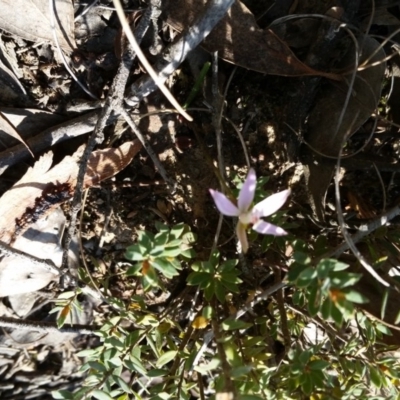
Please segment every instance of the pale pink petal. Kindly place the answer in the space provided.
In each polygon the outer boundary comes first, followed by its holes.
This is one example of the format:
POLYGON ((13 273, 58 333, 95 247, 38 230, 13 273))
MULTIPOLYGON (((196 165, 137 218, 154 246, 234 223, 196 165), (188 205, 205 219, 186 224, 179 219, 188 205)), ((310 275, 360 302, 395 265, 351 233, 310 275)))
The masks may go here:
POLYGON ((264 217, 273 214, 283 206, 291 192, 290 190, 284 190, 286 191, 279 192, 272 195, 255 205, 253 209, 253 213, 258 217, 264 217))
POLYGON ((286 231, 279 227, 269 223, 262 220, 261 220, 254 224, 252 228, 252 229, 262 234, 269 235, 280 236, 287 235, 286 231))
POLYGON ((240 191, 238 199, 238 207, 241 212, 246 212, 250 207, 253 201, 256 187, 256 173, 252 167, 249 171, 245 181, 240 191))
POLYGON ((210 194, 211 194, 216 205, 216 206, 221 213, 222 214, 226 216, 239 216, 240 213, 238 208, 223 194, 217 191, 210 189, 210 194))
POLYGON ((241 245, 242 251, 244 253, 246 253, 249 247, 248 242, 246 230, 246 225, 243 224, 239 221, 236 228, 236 233, 238 238, 241 245))

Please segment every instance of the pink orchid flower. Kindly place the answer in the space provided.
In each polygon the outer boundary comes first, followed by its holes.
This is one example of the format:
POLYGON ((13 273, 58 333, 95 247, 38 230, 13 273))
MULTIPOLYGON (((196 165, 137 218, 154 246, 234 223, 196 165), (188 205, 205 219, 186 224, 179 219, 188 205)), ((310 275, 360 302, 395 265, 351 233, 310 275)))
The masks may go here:
POLYGON ((211 195, 219 211, 225 216, 238 217, 238 221, 236 229, 236 233, 241 245, 243 253, 247 252, 249 246, 246 231, 249 225, 252 225, 252 229, 259 233, 267 235, 282 236, 288 233, 281 228, 260 219, 273 214, 283 206, 290 194, 290 190, 286 190, 272 195, 268 197, 252 207, 256 186, 256 172, 251 168, 239 194, 237 202, 237 206, 226 196, 223 193, 210 189, 211 195))

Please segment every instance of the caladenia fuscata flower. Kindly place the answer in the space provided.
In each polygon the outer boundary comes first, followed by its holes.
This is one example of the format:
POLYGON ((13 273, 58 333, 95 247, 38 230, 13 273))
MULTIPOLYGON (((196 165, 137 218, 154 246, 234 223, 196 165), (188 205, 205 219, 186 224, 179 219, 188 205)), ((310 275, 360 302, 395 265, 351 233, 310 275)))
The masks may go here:
POLYGON ((252 229, 261 234, 279 236, 287 235, 287 232, 281 228, 265 221, 262 218, 273 214, 283 206, 290 194, 290 190, 279 192, 270 196, 253 206, 252 205, 254 198, 256 187, 256 172, 251 168, 237 198, 237 206, 226 196, 222 193, 211 189, 209 189, 217 208, 223 215, 238 218, 236 233, 241 245, 243 253, 247 252, 249 246, 246 231, 251 224, 252 229))

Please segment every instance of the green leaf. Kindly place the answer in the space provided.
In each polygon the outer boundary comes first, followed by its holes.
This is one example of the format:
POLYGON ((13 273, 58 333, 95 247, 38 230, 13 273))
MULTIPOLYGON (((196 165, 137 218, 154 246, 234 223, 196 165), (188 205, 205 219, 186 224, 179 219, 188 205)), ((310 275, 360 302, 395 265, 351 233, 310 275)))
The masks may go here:
POLYGON ((317 276, 317 273, 315 269, 311 267, 307 267, 300 273, 296 281, 296 286, 301 287, 306 287, 310 285, 317 276))
POLYGON ((235 293, 239 293, 240 290, 239 289, 237 284, 236 283, 232 283, 228 281, 223 280, 219 283, 221 284, 229 291, 235 293))
POLYGON ((310 256, 307 254, 303 252, 299 251, 295 251, 293 254, 293 257, 296 263, 303 265, 303 266, 306 265, 310 264, 311 260, 310 256))
POLYGON ((57 298, 57 300, 67 299, 71 299, 72 298, 76 295, 74 291, 66 291, 68 292, 61 293, 57 298))
POLYGON ((132 356, 131 357, 130 359, 125 359, 123 362, 123 363, 128 370, 131 371, 136 371, 142 375, 145 376, 147 376, 147 372, 143 365, 141 364, 139 360, 132 356))
MULTIPOLYGON (((179 223, 181 224, 174 225, 171 229, 170 233, 172 237, 176 239, 181 237, 183 233, 185 228, 185 224, 183 223, 179 223)), ((192 232, 187 232, 190 233, 192 232)))
POLYGON ((166 376, 168 373, 169 372, 168 369, 153 369, 149 371, 148 370, 147 376, 150 377, 157 377, 166 376))
POLYGON ((136 276, 141 274, 142 264, 143 263, 138 263, 133 266, 129 267, 126 272, 126 275, 129 276, 136 276))
POLYGON ((328 367, 331 364, 327 361, 323 360, 313 360, 308 364, 308 368, 312 370, 322 370, 328 367))
POLYGON ((180 257, 182 257, 186 259, 191 259, 195 257, 196 255, 196 253, 194 249, 190 248, 186 248, 181 250, 180 257))
POLYGON ((52 391, 52 395, 54 399, 58 399, 73 400, 74 396, 73 394, 66 390, 59 390, 57 391, 52 391))
POLYGON ((168 233, 170 231, 169 227, 165 224, 159 221, 155 221, 155 226, 157 231, 161 233, 166 232, 168 233))
POLYGON ((340 273, 342 272, 336 273, 332 274, 331 273, 332 286, 336 288, 343 288, 351 286, 353 286, 359 281, 362 276, 361 274, 351 273, 340 273))
POLYGON ((218 280, 214 281, 214 292, 217 298, 221 304, 224 304, 225 302, 226 291, 224 287, 218 280))
POLYGON ((308 363, 310 359, 312 354, 311 353, 309 350, 304 350, 306 351, 302 351, 298 356, 298 361, 304 365, 308 364, 308 363))
POLYGON ((347 300, 354 303, 361 304, 366 303, 370 300, 363 295, 356 291, 353 291, 353 290, 345 294, 346 300, 347 300))
POLYGON ((99 400, 113 400, 113 398, 108 394, 100 390, 96 389, 92 391, 92 396, 99 400))
POLYGON ((334 260, 324 259, 319 262, 316 268, 319 280, 320 279, 326 279, 329 275, 330 273, 334 271, 335 263, 334 265, 334 260))
POLYGON ((165 257, 169 257, 173 258, 179 256, 182 252, 182 251, 181 247, 173 247, 169 248, 165 247, 162 253, 162 256, 165 257))
POLYGON ((119 376, 115 375, 112 375, 112 377, 115 383, 125 392, 130 394, 132 391, 125 381, 119 376))
POLYGON ((212 281, 213 277, 208 273, 204 272, 192 272, 188 277, 186 282, 190 285, 198 285, 203 289, 210 285, 212 281))
POLYGON ((295 265, 291 265, 288 274, 288 279, 289 281, 295 283, 298 278, 300 274, 304 271, 305 267, 303 265, 297 264, 293 264, 295 265))
POLYGON ((99 347, 95 349, 91 349, 83 350, 77 353, 76 356, 81 357, 89 357, 93 358, 94 357, 98 357, 100 353, 99 347))
POLYGON ((305 374, 304 375, 304 379, 302 384, 302 388, 303 392, 307 395, 310 395, 312 392, 314 388, 314 383, 313 385, 312 379, 309 373, 305 374))
POLYGON ((375 387, 379 389, 380 388, 382 387, 383 381, 382 376, 378 369, 374 367, 370 366, 369 368, 369 372, 370 378, 375 387))
POLYGON ((381 320, 383 320, 385 319, 385 315, 387 303, 389 296, 389 290, 387 289, 385 289, 383 293, 382 300, 381 310, 381 314, 380 316, 381 320))
POLYGON ((138 243, 144 250, 145 248, 147 252, 150 251, 151 247, 152 247, 152 243, 154 240, 154 236, 151 232, 143 231, 138 231, 138 243))
MULTIPOLYGON (((219 268, 219 270, 223 275, 226 271, 227 272, 234 270, 239 260, 237 259, 230 259, 232 260, 228 260, 222 263, 219 268)), ((237 271, 238 273, 240 272, 238 271, 237 271)))
POLYGON ((211 319, 213 314, 213 308, 210 306, 205 306, 202 310, 202 316, 206 318, 207 319, 211 319))
POLYGON ((207 301, 211 301, 214 295, 214 286, 215 285, 211 284, 204 289, 204 294, 207 301))
POLYGON ((96 361, 90 361, 86 363, 89 365, 90 369, 91 368, 98 371, 102 372, 106 372, 107 370, 107 369, 104 364, 101 363, 96 361))
POLYGON ((186 232, 182 237, 182 241, 185 245, 190 246, 194 244, 197 240, 197 235, 194 233, 190 231, 188 232, 186 232))
POLYGON ((154 238, 154 246, 160 246, 164 247, 168 242, 169 240, 169 234, 166 232, 159 232, 161 233, 157 233, 154 238))
POLYGON ((71 307, 69 304, 64 307, 63 308, 60 312, 57 319, 57 326, 59 329, 62 328, 71 311, 71 307))
POLYGON ((135 244, 136 245, 129 246, 126 250, 124 255, 127 260, 134 261, 141 261, 147 258, 148 256, 148 252, 142 251, 142 250, 139 245, 135 244))
POLYGON ((167 248, 173 248, 182 246, 182 239, 173 239, 169 241, 165 244, 166 249, 167 248))
POLYGON ((338 327, 341 327, 343 323, 344 317, 343 313, 334 305, 333 305, 331 309, 331 316, 332 318, 335 322, 338 327))
POLYGON ((238 273, 235 271, 231 271, 233 272, 222 272, 221 275, 221 281, 223 281, 236 284, 242 282, 240 278, 238 278, 238 273))
POLYGON ((115 337, 110 337, 106 339, 104 343, 105 347, 110 348, 111 348, 122 351, 124 348, 125 347, 123 342, 115 337))
POLYGON ((159 258, 152 260, 149 262, 151 266, 160 271, 166 278, 171 279, 175 276, 179 275, 178 271, 175 268, 170 262, 163 258, 159 258))
POLYGON ((216 358, 213 358, 208 364, 204 364, 195 366, 194 369, 196 371, 202 374, 207 374, 209 371, 217 369, 220 365, 220 360, 216 358))
POLYGON ((349 265, 338 261, 333 259, 329 260, 334 264, 334 270, 335 272, 342 271, 348 268, 349 266, 349 265))
POLYGON ((293 295, 292 300, 293 298, 293 303, 298 306, 302 307, 304 306, 306 301, 305 296, 303 292, 304 291, 297 290, 293 295))
POLYGON ((315 285, 310 288, 307 298, 307 303, 309 312, 312 317, 313 317, 319 312, 321 305, 322 298, 320 288, 316 285, 315 285))
POLYGON ((218 250, 215 250, 211 255, 209 261, 209 263, 213 266, 217 266, 219 263, 220 254, 218 250))
POLYGON ((141 324, 145 326, 151 326, 156 327, 159 325, 159 321, 155 316, 150 314, 146 314, 141 317, 139 317, 136 321, 137 324, 141 324))
POLYGON ((314 386, 314 388, 318 387, 319 388, 324 388, 326 387, 325 380, 325 376, 322 370, 313 370, 310 372, 310 376, 314 386))
POLYGON ((245 322, 244 321, 232 318, 226 318, 222 323, 222 329, 226 331, 242 329, 246 329, 252 326, 253 324, 245 322))
POLYGON ((178 351, 174 350, 170 351, 168 351, 161 355, 161 357, 157 360, 156 365, 157 367, 161 367, 174 359, 178 353, 178 351))
POLYGON ((331 314, 331 310, 333 306, 333 304, 330 298, 326 298, 322 305, 321 310, 322 315, 324 319, 324 320, 328 320, 330 318, 331 314))
POLYGON ((375 326, 378 331, 386 335, 391 336, 392 336, 392 333, 388 327, 382 324, 378 323, 377 322, 375 326))

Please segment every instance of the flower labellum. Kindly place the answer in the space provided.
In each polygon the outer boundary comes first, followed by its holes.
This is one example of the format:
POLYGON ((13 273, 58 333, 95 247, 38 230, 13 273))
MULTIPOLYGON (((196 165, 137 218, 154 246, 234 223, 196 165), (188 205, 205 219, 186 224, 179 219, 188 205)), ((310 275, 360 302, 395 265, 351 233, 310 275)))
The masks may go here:
POLYGON ((256 188, 256 172, 251 168, 240 192, 237 201, 237 206, 226 196, 223 193, 210 189, 210 193, 219 211, 224 215, 238 218, 238 223, 236 229, 236 233, 241 244, 243 253, 246 253, 248 249, 248 243, 246 231, 249 225, 252 225, 252 229, 259 233, 269 235, 280 236, 287 235, 286 231, 279 227, 269 223, 260 218, 265 217, 273 214, 283 206, 290 194, 290 190, 279 192, 268 197, 252 207, 254 197, 256 188))

